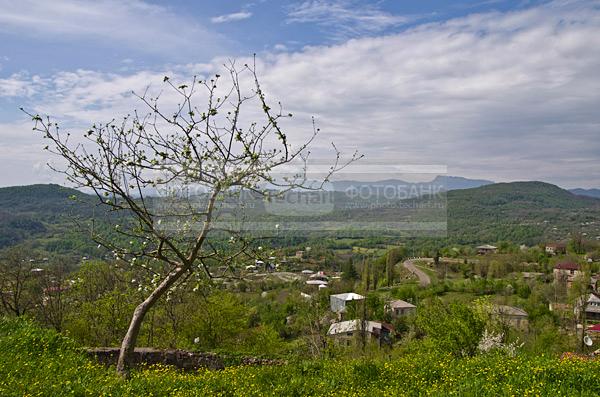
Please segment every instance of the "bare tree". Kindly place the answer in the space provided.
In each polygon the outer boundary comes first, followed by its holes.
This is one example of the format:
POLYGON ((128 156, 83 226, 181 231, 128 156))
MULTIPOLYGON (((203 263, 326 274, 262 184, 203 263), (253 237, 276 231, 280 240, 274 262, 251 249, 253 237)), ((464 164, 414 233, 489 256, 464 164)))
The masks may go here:
POLYGON ((37 283, 39 286, 39 293, 35 295, 35 300, 38 314, 43 322, 60 332, 63 328, 65 314, 67 310, 67 301, 66 293, 69 287, 67 279, 68 274, 65 265, 56 261, 45 268, 37 277, 37 283))
POLYGON ((153 97, 146 93, 137 96, 148 109, 146 113, 135 112, 118 121, 94 125, 80 137, 63 132, 50 118, 28 113, 35 122, 34 130, 42 133, 50 143, 46 149, 62 157, 66 166, 52 168, 66 175, 67 180, 76 187, 92 190, 102 204, 113 213, 124 214, 122 222, 114 225, 117 237, 92 224, 91 233, 93 239, 113 252, 118 261, 147 269, 152 275, 152 283, 147 296, 135 309, 127 332, 122 341, 117 370, 121 375, 127 375, 131 356, 145 315, 161 297, 194 274, 212 278, 209 263, 228 264, 244 255, 252 255, 251 244, 246 235, 238 230, 219 226, 215 220, 219 213, 219 205, 232 196, 248 193, 269 198, 297 189, 320 189, 332 174, 360 157, 355 153, 345 162, 335 147, 335 159, 319 184, 307 179, 308 147, 318 133, 313 121, 311 136, 299 146, 292 145, 280 125, 281 120, 293 116, 283 112, 281 105, 274 109, 269 106, 257 77, 255 64, 239 68, 232 62, 225 66, 230 84, 226 90, 216 87, 222 76, 205 79, 194 77, 190 84, 176 84, 168 77, 163 78, 169 92, 180 98, 178 103, 171 112, 159 106, 159 95, 153 97), (274 177, 274 170, 290 164, 300 164, 299 171, 288 178, 280 179, 274 177), (249 121, 241 118, 247 103, 257 105, 261 121, 249 121), (210 242, 230 234, 230 246, 226 249, 218 248, 210 242), (160 190, 176 204, 166 205, 151 194, 160 190))
POLYGON ((21 316, 35 306, 35 296, 37 292, 35 278, 35 264, 28 259, 20 248, 12 248, 4 253, 0 260, 0 299, 4 308, 7 313, 17 316, 21 316))

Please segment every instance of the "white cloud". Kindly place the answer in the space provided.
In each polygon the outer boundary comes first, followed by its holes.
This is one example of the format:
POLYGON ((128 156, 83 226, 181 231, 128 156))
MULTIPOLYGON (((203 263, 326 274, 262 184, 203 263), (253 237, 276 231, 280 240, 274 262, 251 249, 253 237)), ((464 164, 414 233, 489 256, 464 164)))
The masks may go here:
POLYGON ((232 13, 218 16, 211 18, 211 22, 216 24, 242 20, 250 18, 252 15, 252 13, 247 11, 239 11, 241 12, 232 13))
MULTIPOLYGON (((323 154, 331 141, 347 153, 357 148, 367 155, 365 161, 385 161, 403 164, 447 164, 451 174, 500 180, 541 179, 567 186, 600 186, 600 111, 600 10, 591 2, 554 3, 516 12, 478 14, 441 23, 426 24, 399 34, 382 37, 355 39, 339 45, 307 48, 300 52, 273 53, 257 60, 263 87, 273 101, 281 100, 286 110, 297 116, 284 124, 290 138, 299 141, 311 131, 310 116, 314 114, 323 133, 314 152, 323 154)), ((124 75, 82 71, 57 73, 49 83, 40 82, 32 88, 37 91, 35 109, 67 120, 74 125, 86 125, 128 113, 137 102, 128 94, 131 89, 142 91, 150 81, 158 88, 165 73, 180 79, 195 73, 215 73, 222 60, 216 60, 210 64, 186 65, 166 71, 141 71, 124 75)), ((165 104, 174 103, 176 98, 164 96, 165 104)))
POLYGON ((36 93, 41 86, 45 83, 43 79, 36 75, 30 76, 24 73, 16 73, 6 78, 0 78, 0 98, 5 97, 30 97, 36 93))
POLYGON ((452 173, 500 179, 544 179, 572 185, 582 183, 582 174, 587 174, 588 181, 600 186, 600 114, 596 111, 600 106, 600 10, 589 2, 556 3, 515 12, 479 14, 440 23, 426 24, 400 34, 376 38, 355 39, 338 46, 310 48, 302 53, 278 56, 267 73, 268 86, 292 108, 319 115, 323 129, 329 133, 332 140, 360 147, 372 158, 394 158, 401 162, 441 162, 449 164, 452 173), (582 165, 579 159, 587 159, 584 173, 578 171, 582 165))
POLYGON ((354 37, 379 33, 387 29, 405 24, 415 19, 414 16, 395 15, 381 10, 375 5, 359 3, 353 0, 311 0, 296 4, 290 8, 287 17, 287 23, 314 23, 330 33, 333 39, 341 40, 354 37))
POLYGON ((5 32, 33 37, 37 39, 62 38, 70 40, 86 40, 90 38, 111 44, 118 43, 122 46, 143 52, 175 54, 185 50, 204 51, 211 53, 228 43, 223 37, 209 30, 190 19, 175 14, 165 7, 150 4, 140 0, 121 1, 115 0, 84 1, 80 0, 55 0, 51 1, 29 0, 0 0, 0 32, 5 32))

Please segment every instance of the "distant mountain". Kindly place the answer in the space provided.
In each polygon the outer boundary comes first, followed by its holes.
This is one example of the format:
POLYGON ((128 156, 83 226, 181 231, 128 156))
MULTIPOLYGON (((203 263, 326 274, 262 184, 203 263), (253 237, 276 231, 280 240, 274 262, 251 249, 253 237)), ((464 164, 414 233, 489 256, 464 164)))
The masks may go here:
POLYGON ((600 189, 589 189, 578 188, 574 189, 569 189, 570 192, 580 196, 585 196, 597 198, 600 198, 600 189))
POLYGON ((370 188, 374 190, 381 189, 388 187, 405 187, 406 191, 413 189, 417 191, 425 190, 433 186, 442 191, 448 191, 462 189, 469 189, 492 184, 495 182, 487 180, 471 179, 455 176, 446 176, 438 175, 432 181, 410 182, 398 179, 389 179, 371 182, 366 182, 350 180, 336 181, 332 181, 333 190, 338 191, 345 191, 352 188, 370 188))
POLYGON ((434 182, 443 184, 446 188, 447 191, 465 189, 475 188, 487 185, 494 184, 494 182, 489 180, 475 179, 471 179, 462 177, 454 176, 439 176, 434 179, 434 182))

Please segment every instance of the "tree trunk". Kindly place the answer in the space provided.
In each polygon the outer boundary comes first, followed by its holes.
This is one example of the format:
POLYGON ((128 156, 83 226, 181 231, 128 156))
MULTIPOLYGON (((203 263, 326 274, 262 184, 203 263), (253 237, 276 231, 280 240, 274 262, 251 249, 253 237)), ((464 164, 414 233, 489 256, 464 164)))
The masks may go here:
POLYGON ((183 275, 188 268, 187 266, 179 266, 173 270, 141 304, 137 306, 132 317, 128 330, 124 338, 123 338, 117 363, 117 373, 125 377, 129 377, 129 370, 132 356, 141 327, 143 321, 146 314, 154 305, 163 294, 168 291, 173 284, 183 275))

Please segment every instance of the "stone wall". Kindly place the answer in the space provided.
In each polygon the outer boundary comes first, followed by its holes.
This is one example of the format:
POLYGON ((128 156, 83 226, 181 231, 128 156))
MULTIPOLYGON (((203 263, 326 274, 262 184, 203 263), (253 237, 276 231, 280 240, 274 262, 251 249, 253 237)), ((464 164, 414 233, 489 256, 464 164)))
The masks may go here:
MULTIPOLYGON (((138 365, 143 364, 147 365, 160 364, 171 365, 184 370, 195 370, 201 368, 206 368, 216 370, 225 368, 225 361, 223 357, 213 353, 208 353, 192 352, 172 349, 168 350, 163 350, 151 348, 136 348, 133 355, 133 361, 134 365, 138 365)), ((101 363, 108 365, 116 365, 117 360, 119 353, 119 348, 104 347, 87 350, 87 353, 101 363)), ((286 361, 249 357, 240 358, 240 365, 283 365, 286 361)))

